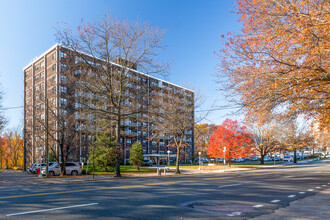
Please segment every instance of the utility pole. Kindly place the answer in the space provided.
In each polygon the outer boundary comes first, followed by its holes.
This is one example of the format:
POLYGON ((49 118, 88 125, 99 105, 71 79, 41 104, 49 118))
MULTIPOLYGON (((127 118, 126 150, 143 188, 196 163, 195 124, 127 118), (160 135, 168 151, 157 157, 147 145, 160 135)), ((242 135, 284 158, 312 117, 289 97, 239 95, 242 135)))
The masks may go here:
POLYGON ((46 99, 46 111, 45 120, 46 124, 45 122, 46 130, 46 137, 45 141, 46 149, 45 155, 46 159, 46 177, 49 177, 49 154, 48 137, 49 130, 48 125, 48 99, 46 99))

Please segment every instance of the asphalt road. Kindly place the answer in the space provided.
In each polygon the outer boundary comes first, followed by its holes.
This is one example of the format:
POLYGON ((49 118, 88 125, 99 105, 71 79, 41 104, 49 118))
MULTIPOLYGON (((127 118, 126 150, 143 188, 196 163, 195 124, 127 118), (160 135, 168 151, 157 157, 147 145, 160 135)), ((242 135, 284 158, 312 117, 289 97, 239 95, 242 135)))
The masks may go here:
POLYGON ((313 195, 323 189, 330 187, 330 160, 326 160, 310 164, 290 166, 276 169, 265 169, 247 172, 202 175, 186 176, 158 177, 128 178, 89 182, 53 184, 15 185, 0 189, 0 219, 128 219, 245 219, 272 212, 277 208, 286 206, 292 201, 313 195))

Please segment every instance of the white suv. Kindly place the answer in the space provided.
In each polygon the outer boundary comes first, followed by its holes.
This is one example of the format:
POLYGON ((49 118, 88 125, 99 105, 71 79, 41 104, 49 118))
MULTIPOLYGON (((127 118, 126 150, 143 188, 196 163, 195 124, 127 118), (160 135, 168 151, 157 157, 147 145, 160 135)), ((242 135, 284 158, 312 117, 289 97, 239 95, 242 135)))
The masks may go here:
MULTIPOLYGON (((76 162, 67 162, 66 165, 66 174, 69 175, 79 175, 83 172, 82 171, 80 164, 76 162)), ((54 163, 53 165, 49 167, 49 176, 60 175, 60 167, 58 163, 54 163)), ((42 175, 46 175, 46 168, 43 168, 41 172, 42 175)))

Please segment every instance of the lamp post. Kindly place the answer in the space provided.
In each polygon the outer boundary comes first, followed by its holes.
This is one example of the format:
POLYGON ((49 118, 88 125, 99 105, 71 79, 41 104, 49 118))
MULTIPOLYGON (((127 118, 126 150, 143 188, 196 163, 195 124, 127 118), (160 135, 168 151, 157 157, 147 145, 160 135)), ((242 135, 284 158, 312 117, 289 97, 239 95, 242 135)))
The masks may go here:
POLYGON ((198 152, 199 158, 199 170, 201 170, 201 162, 200 158, 201 152, 198 152))
POLYGON ((168 168, 170 165, 170 154, 169 156, 170 152, 169 150, 167 151, 168 155, 168 168))
POLYGON ((226 148, 225 146, 223 150, 224 156, 224 173, 225 171, 226 157, 226 148))

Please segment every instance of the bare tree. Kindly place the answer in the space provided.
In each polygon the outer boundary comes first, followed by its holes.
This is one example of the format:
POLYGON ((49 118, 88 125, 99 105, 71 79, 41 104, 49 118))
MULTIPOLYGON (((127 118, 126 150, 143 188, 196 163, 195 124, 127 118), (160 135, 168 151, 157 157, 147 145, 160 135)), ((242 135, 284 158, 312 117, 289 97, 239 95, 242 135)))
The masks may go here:
MULTIPOLYGON (((141 78, 136 70, 138 70, 146 74, 165 73, 167 66, 158 61, 158 50, 163 49, 162 42, 164 31, 144 23, 137 22, 133 23, 118 20, 108 15, 104 15, 101 19, 93 23, 86 24, 83 20, 77 32, 72 31, 69 27, 57 29, 57 39, 62 42, 63 46, 73 52, 74 62, 69 64, 77 69, 81 69, 81 71, 77 71, 77 76, 81 82, 81 92, 92 94, 96 102, 83 102, 83 105, 98 118, 107 119, 109 126, 115 127, 115 140, 118 149, 122 149, 120 140, 122 129, 122 122, 129 117, 135 116, 143 111, 144 104, 139 93, 144 92, 140 82, 141 78), (141 100, 139 104, 135 103, 137 100, 141 100)), ((116 156, 115 176, 120 177, 120 163, 121 155, 116 156)))
POLYGON ((194 112, 195 106, 194 93, 190 91, 175 90, 173 91, 169 91, 162 99, 158 99, 158 102, 154 102, 149 114, 150 116, 150 120, 153 126, 152 130, 153 134, 152 139, 155 140, 159 140, 163 139, 167 137, 169 140, 169 145, 174 147, 176 150, 176 174, 180 174, 179 165, 181 151, 186 152, 188 149, 193 155, 193 149, 190 149, 192 142, 194 127, 194 112))

